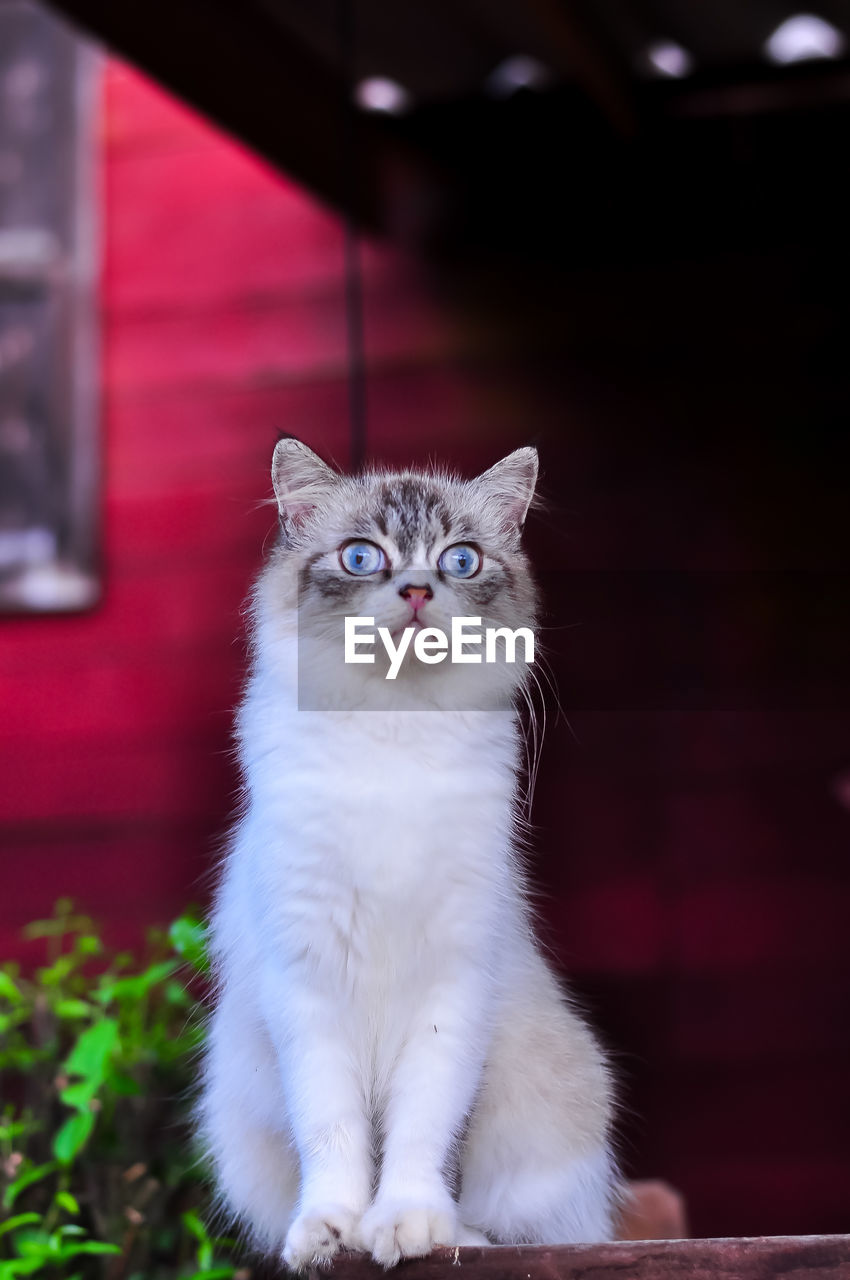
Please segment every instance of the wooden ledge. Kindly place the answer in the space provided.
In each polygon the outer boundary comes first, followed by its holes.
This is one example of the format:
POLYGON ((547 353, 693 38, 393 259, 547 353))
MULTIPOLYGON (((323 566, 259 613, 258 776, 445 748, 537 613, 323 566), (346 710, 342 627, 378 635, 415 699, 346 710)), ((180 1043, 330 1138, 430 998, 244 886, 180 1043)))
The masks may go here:
MULTIPOLYGON (((588 1280, 750 1280, 767 1280, 780 1275, 785 1280, 850 1280, 850 1235, 822 1235, 627 1242, 574 1246, 539 1246, 438 1249, 426 1258, 405 1261, 390 1274, 401 1280, 457 1280, 462 1270, 468 1280, 588 1280)), ((346 1254, 336 1258, 330 1271, 310 1270, 309 1279, 374 1280, 384 1272, 363 1254, 346 1254)), ((267 1280, 287 1274, 271 1267, 254 1270, 255 1280, 267 1280)))

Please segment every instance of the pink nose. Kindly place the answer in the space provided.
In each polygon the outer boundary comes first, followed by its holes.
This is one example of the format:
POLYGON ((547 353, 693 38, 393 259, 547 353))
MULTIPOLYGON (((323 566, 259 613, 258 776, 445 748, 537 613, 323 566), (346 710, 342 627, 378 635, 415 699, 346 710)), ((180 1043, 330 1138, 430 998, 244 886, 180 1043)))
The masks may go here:
POLYGON ((409 584, 399 589, 399 593, 411 606, 415 613, 423 606, 425 602, 433 597, 433 591, 430 585, 418 586, 409 584))

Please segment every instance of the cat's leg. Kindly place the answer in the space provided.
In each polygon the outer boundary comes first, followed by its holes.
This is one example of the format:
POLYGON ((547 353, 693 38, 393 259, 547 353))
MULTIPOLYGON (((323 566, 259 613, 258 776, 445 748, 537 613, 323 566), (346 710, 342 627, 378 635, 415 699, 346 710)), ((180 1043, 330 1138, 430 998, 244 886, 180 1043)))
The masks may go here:
POLYGON ((345 1021, 338 994, 323 991, 320 983, 289 979, 284 971, 269 966, 262 979, 264 1014, 275 1045, 291 1129, 300 1161, 301 1183, 296 1214, 284 1242, 283 1259, 293 1270, 327 1263, 340 1248, 359 1246, 359 1222, 371 1199, 374 1165, 371 1127, 360 1066, 344 1029, 345 1021))
POLYGON ((228 1211, 239 1218, 256 1242, 267 1249, 281 1248, 295 1212, 299 1182, 298 1158, 287 1129, 276 1056, 256 1008, 232 990, 223 994, 209 1026, 202 1092, 197 1109, 199 1138, 215 1171, 220 1198, 228 1211))
POLYGON ((496 1243, 565 1243, 602 1241, 613 1237, 612 1217, 618 1197, 618 1181, 610 1146, 611 1084, 602 1055, 588 1027, 568 1006, 544 961, 535 954, 526 966, 526 978, 508 998, 501 1011, 484 1070, 482 1087, 472 1112, 461 1158, 460 1212, 465 1222, 483 1231, 496 1243))
POLYGON ((382 1114, 383 1143, 380 1181, 375 1201, 362 1220, 360 1234, 362 1244, 383 1266, 392 1266, 403 1257, 426 1255, 437 1243, 446 1245, 482 1243, 482 1236, 461 1226, 456 1203, 446 1182, 447 1161, 473 1100, 478 1085, 486 1045, 485 996, 478 974, 474 979, 445 981, 419 996, 413 1020, 408 1012, 408 1030, 393 1068, 382 1114))

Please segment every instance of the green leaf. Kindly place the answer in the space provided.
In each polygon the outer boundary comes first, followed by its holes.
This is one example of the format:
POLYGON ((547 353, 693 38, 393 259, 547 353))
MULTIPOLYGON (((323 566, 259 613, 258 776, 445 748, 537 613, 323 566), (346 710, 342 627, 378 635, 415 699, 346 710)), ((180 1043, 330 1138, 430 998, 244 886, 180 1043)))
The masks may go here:
POLYGON ((10 1218, 0 1224, 0 1236, 11 1231, 17 1230, 20 1226, 30 1225, 41 1222, 41 1215, 37 1213, 23 1213, 10 1218))
POLYGON ((185 1007, 191 1006, 194 1002, 190 993, 176 981, 172 981, 166 984, 165 991, 165 998, 170 1004, 185 1007))
POLYGON ((155 986, 169 978, 178 967, 178 962, 174 960, 167 960, 152 965, 134 978, 119 979, 116 988, 125 983, 132 983, 134 988, 133 994, 138 997, 144 996, 155 986))
POLYGON ((0 1034, 5 1034, 26 1022, 30 1016, 28 1010, 24 1007, 20 1007, 7 1014, 0 1014, 0 1034))
POLYGON ((103 982, 95 997, 102 1005, 114 1000, 124 1000, 141 1001, 151 988, 170 976, 177 967, 177 962, 172 960, 160 962, 151 966, 140 974, 107 980, 103 982))
POLYGON ((147 989, 163 981, 174 973, 178 966, 177 962, 173 960, 166 960, 152 965, 139 976, 147 989))
POLYGON ((95 1121, 95 1113, 89 1110, 76 1112, 69 1117, 60 1128, 54 1137, 52 1145, 53 1154, 62 1165, 69 1165, 85 1144, 92 1131, 95 1121))
POLYGON ((89 1241, 72 1246, 72 1249, 65 1252, 65 1257, 75 1256, 80 1254, 101 1255, 114 1255, 121 1254, 122 1250, 120 1246, 98 1241, 89 1241))
POLYGON ((44 937, 61 937, 66 934, 91 929, 92 923, 88 916, 78 915, 73 915, 73 903, 69 898, 58 899, 54 906, 54 915, 52 919, 39 920, 32 922, 24 928, 23 933, 24 938, 33 939, 44 937))
POLYGON ((207 1229, 197 1214, 192 1211, 188 1211, 181 1214, 181 1219, 184 1225, 191 1234, 199 1241, 205 1244, 209 1239, 207 1229))
POLYGON ((56 1250, 51 1247, 51 1238, 44 1230, 32 1231, 24 1230, 16 1235, 14 1243, 19 1254, 23 1257, 37 1256, 44 1258, 56 1250))
POLYGON ((60 1099, 67 1105, 79 1111, 89 1111, 92 1098, 96 1095, 99 1085, 103 1082, 95 1076, 88 1079, 78 1081, 64 1087, 60 1092, 60 1099))
POLYGON ((66 1072, 88 1078, 96 1078, 101 1082, 105 1073, 106 1063, 118 1039, 119 1025, 114 1019, 104 1018, 82 1032, 65 1063, 66 1072))
POLYGON ((17 1277, 31 1274, 40 1269, 44 1264, 44 1258, 40 1257, 20 1258, 0 1262, 0 1280, 13 1280, 17 1277))
POLYGON ((236 1270, 235 1266, 229 1265, 217 1267, 199 1269, 184 1279, 186 1280, 232 1280, 236 1270))
POLYGON ((80 1214, 80 1207, 78 1202, 74 1196, 68 1191, 62 1190, 57 1192, 54 1198, 54 1202, 58 1207, 63 1208, 67 1212, 76 1215, 80 1214))
POLYGON ((229 1249, 236 1249, 238 1242, 235 1238, 229 1237, 211 1237, 211 1242, 216 1248, 229 1249))
POLYGON ((54 1007, 54 1011, 60 1018, 75 1019, 87 1017, 94 1013, 92 1005, 81 999, 70 998, 57 1001, 54 1007))
POLYGON ((208 974, 210 969, 207 951, 207 931, 203 922, 191 913, 186 913, 174 921, 169 928, 169 937, 177 953, 199 973, 208 974))
POLYGON ((57 1170, 59 1166, 55 1161, 46 1163, 31 1167, 23 1172, 7 1186, 3 1198, 3 1204, 6 1209, 10 1209, 20 1193, 28 1187, 44 1179, 57 1170))
POLYGON ((103 945, 98 937, 90 934, 83 934, 76 939, 74 946, 77 953, 81 955, 93 955, 100 954, 103 949, 103 945))
POLYGON ((59 956, 53 965, 37 970, 36 977, 40 985, 50 988, 58 988, 68 977, 73 971, 76 965, 76 961, 73 955, 64 954, 59 956))
POLYGON ((8 1050, 0 1053, 0 1068, 10 1067, 19 1072, 28 1070, 40 1062, 47 1062, 51 1057, 51 1052, 46 1048, 37 1048, 27 1047, 19 1043, 8 1050))
POLYGON ((67 931, 65 921, 52 920, 35 920, 23 928, 22 932, 25 939, 35 939, 43 937, 60 937, 67 931))
POLYGON ((18 1120, 7 1123, 0 1122, 0 1140, 9 1141, 13 1141, 15 1138, 35 1132, 39 1131, 40 1125, 30 1118, 18 1120))
POLYGON ((11 1002, 16 1004, 21 1002, 23 998, 22 994, 13 979, 7 971, 0 969, 0 995, 11 1002))
POLYGON ((110 1063, 106 1075, 106 1082, 111 1090, 120 1096, 138 1096, 142 1091, 140 1085, 130 1076, 113 1068, 110 1063))

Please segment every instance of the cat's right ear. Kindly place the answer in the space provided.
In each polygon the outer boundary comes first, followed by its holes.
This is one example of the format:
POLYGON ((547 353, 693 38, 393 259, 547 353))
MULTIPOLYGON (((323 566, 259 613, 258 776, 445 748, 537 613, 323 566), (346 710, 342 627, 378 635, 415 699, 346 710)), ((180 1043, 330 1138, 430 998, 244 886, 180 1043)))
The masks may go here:
POLYGON ((538 457, 536 447, 526 446, 518 449, 502 459, 476 479, 474 483, 484 494, 488 505, 506 532, 521 533, 527 513, 533 499, 538 473, 538 457))
POLYGON ((341 478, 308 447, 293 437, 283 437, 275 446, 272 463, 272 479, 278 506, 281 530, 285 542, 290 542, 306 519, 324 500, 341 478))

